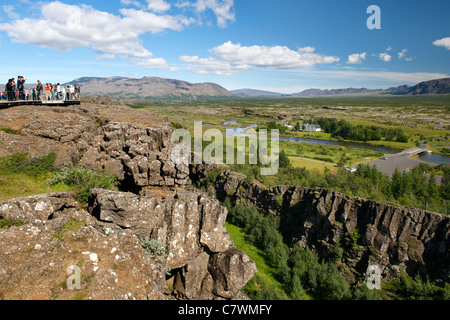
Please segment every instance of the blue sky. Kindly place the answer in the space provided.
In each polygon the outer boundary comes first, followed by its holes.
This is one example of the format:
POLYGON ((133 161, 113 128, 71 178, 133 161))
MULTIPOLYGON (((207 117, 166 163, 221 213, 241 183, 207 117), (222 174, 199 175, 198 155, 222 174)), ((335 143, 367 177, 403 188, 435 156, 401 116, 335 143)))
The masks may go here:
POLYGON ((298 92, 310 88, 338 88, 351 87, 384 88, 450 76, 450 0, 436 0, 428 2, 412 0, 318 0, 314 1, 286 0, 115 0, 84 1, 66 0, 56 1, 0 0, 0 77, 5 84, 10 77, 25 76, 30 84, 39 80, 46 82, 66 82, 83 76, 123 76, 137 78, 152 76, 184 80, 192 82, 215 82, 228 89, 251 88, 288 93, 298 92), (369 5, 376 5, 380 10, 381 29, 368 29, 366 22, 374 12, 366 13, 369 5))

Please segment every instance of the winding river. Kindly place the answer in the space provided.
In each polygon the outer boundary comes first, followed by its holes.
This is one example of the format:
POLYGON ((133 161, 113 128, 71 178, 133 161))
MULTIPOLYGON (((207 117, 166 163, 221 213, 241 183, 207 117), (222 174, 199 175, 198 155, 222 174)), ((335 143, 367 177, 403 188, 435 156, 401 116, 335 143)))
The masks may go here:
MULTIPOLYGON (((401 152, 402 150, 379 146, 372 145, 365 143, 351 142, 341 141, 327 140, 307 138, 293 137, 279 137, 280 140, 285 141, 301 143, 308 143, 326 145, 334 145, 364 149, 367 149, 380 152, 384 154, 393 154, 401 152)), ((423 153, 418 156, 422 161, 434 163, 439 163, 450 164, 450 157, 432 153, 423 153)), ((229 132, 234 136, 253 136, 244 132, 257 125, 253 125, 245 128, 226 127, 226 129, 234 130, 229 132)))
MULTIPOLYGON (((372 145, 365 143, 339 141, 316 139, 309 138, 291 137, 279 137, 279 139, 283 141, 287 141, 299 143, 308 143, 326 145, 334 145, 364 149, 367 149, 380 152, 384 154, 393 154, 401 152, 402 150, 379 146, 372 145)), ((249 137, 253 135, 245 133, 248 129, 257 127, 256 124, 245 127, 228 127, 238 122, 234 120, 223 123, 224 128, 228 130, 233 136, 245 136, 249 137)), ((432 153, 424 153, 419 155, 419 157, 422 161, 434 163, 442 163, 450 165, 450 157, 432 153)), ((195 121, 193 120, 189 120, 183 117, 177 117, 173 116, 168 118, 173 118, 184 121, 195 121)), ((203 125, 208 126, 214 126, 213 124, 203 123, 203 125)), ((223 134, 228 134, 226 130, 223 134)))

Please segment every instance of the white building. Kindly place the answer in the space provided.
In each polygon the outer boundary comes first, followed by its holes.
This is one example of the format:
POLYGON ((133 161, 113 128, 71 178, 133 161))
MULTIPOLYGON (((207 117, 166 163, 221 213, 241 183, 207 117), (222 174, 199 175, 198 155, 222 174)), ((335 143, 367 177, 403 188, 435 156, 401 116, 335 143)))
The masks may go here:
POLYGON ((317 132, 321 132, 321 127, 319 125, 309 124, 300 124, 300 130, 302 131, 317 132))

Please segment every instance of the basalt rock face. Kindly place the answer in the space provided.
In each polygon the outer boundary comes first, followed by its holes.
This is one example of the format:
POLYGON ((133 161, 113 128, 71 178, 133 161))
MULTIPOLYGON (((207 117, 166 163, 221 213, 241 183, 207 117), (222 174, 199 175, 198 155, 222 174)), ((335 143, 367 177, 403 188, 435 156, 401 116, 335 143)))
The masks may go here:
POLYGON ((119 176, 122 191, 92 189, 87 208, 79 204, 71 193, 55 193, 0 201, 0 221, 21 221, 19 225, 0 230, 0 299, 247 299, 240 291, 256 272, 255 263, 235 247, 225 229, 227 210, 214 199, 190 185, 189 167, 175 165, 170 158, 175 144, 170 141, 172 130, 168 121, 148 113, 132 109, 103 97, 84 102, 80 107, 47 107, 40 109, 24 106, 0 111, 0 126, 10 129, 0 131, 2 146, 0 157, 25 151, 32 156, 44 156, 52 152, 57 154, 55 165, 61 168, 71 163, 80 164, 89 169, 104 169, 119 176))
POLYGON ((83 165, 86 169, 105 169, 109 172, 118 176, 120 180, 130 189, 137 190, 147 186, 182 186, 190 184, 188 167, 184 165, 175 165, 171 159, 171 153, 174 145, 171 141, 172 128, 169 122, 165 119, 127 107, 119 102, 115 102, 107 98, 89 99, 80 106, 64 107, 43 107, 38 109, 34 106, 21 106, 4 110, 0 114, 0 126, 10 130, 0 131, 0 138, 3 142, 0 156, 23 152, 38 156, 44 156, 53 152, 57 154, 55 166, 61 168, 71 163, 83 165), (18 132, 13 134, 6 132, 18 132))
POLYGON ((246 299, 240 291, 256 271, 255 264, 242 252, 235 248, 224 227, 227 211, 217 201, 198 191, 179 190, 170 192, 153 191, 141 196, 130 193, 93 189, 88 210, 83 210, 70 193, 58 193, 27 197, 0 202, 0 219, 23 220, 24 226, 16 226, 0 231, 0 292, 3 299, 141 299, 164 300, 176 298, 185 299, 246 299), (71 270, 74 266, 79 268, 79 287, 71 290, 71 270))
POLYGON ((304 247, 314 247, 325 258, 333 256, 337 243, 345 250, 341 261, 349 267, 348 279, 354 279, 355 275, 365 273, 369 265, 378 265, 384 277, 400 277, 402 269, 411 275, 419 272, 426 273, 433 277, 450 281, 450 216, 431 212, 415 208, 403 207, 392 204, 386 204, 349 196, 329 190, 287 186, 280 186, 269 188, 255 182, 249 183, 244 175, 225 170, 218 176, 215 185, 218 196, 223 199, 228 196, 234 201, 253 205, 269 213, 281 213, 281 230, 285 238, 304 247))

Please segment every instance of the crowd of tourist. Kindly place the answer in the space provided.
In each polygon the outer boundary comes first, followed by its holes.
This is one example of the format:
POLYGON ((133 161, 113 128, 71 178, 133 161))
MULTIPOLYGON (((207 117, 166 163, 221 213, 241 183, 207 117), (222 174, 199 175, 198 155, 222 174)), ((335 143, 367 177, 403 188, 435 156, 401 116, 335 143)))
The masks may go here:
POLYGON ((64 86, 59 83, 47 83, 44 85, 39 79, 36 86, 32 88, 29 86, 25 88, 26 79, 22 76, 18 76, 16 85, 15 78, 9 79, 5 87, 5 91, 1 91, 0 101, 39 101, 37 100, 46 101, 80 100, 81 89, 80 86, 74 85, 68 85, 64 86))

